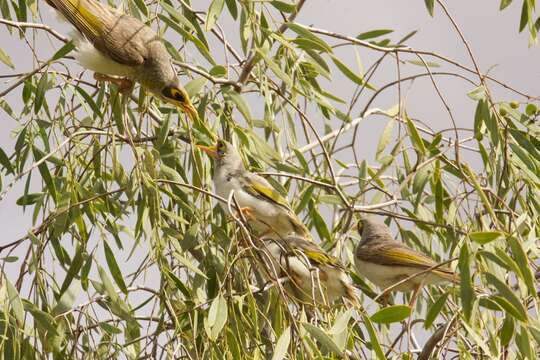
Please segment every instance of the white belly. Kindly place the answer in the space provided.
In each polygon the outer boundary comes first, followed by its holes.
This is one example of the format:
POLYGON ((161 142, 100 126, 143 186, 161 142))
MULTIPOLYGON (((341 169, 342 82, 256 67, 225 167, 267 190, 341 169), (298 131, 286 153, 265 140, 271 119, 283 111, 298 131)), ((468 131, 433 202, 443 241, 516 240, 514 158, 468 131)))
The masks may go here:
POLYGON ((284 256, 281 247, 273 241, 269 240, 264 243, 266 249, 272 260, 272 266, 267 266, 270 270, 270 277, 275 280, 279 277, 286 276, 290 278, 289 282, 291 287, 295 289, 295 294, 305 301, 312 302, 315 298, 315 301, 321 303, 326 302, 331 303, 345 295, 345 284, 350 284, 350 280, 344 272, 336 268, 325 266, 319 271, 314 267, 305 259, 300 256, 284 256))
MULTIPOLYGON (((250 208, 256 217, 258 219, 266 223, 272 223, 280 213, 281 209, 277 206, 269 202, 256 198, 241 190, 234 184, 234 179, 228 182, 224 181, 220 182, 220 186, 216 186, 216 193, 220 196, 229 201, 232 192, 241 209, 245 207, 250 208)), ((220 204, 223 209, 229 213, 229 205, 220 201, 220 204)), ((234 203, 231 203, 231 208, 234 209, 234 203)))
POLYGON ((76 44, 77 50, 74 55, 75 58, 81 66, 92 71, 108 75, 123 77, 132 77, 135 70, 134 67, 121 64, 106 56, 95 48, 87 39, 79 35, 74 35, 74 39, 76 44))

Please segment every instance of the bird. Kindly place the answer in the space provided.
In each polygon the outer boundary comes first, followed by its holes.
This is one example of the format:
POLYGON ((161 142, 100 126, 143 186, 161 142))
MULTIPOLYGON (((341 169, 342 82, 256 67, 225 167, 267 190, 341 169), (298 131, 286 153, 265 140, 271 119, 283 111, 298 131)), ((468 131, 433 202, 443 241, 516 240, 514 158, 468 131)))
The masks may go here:
POLYGON ((362 239, 355 249, 354 261, 357 272, 365 277, 384 291, 382 297, 386 304, 391 291, 413 292, 409 305, 413 306, 421 286, 448 282, 459 283, 459 276, 447 266, 438 266, 437 262, 428 256, 409 247, 405 244, 394 239, 387 225, 370 216, 361 218, 356 227, 362 239), (421 272, 418 276, 410 277, 421 272), (399 284, 400 280, 405 282, 399 284))
MULTIPOLYGON (((265 178, 246 169, 238 152, 233 145, 222 139, 218 139, 215 146, 196 145, 198 148, 206 153, 215 160, 215 166, 213 180, 216 194, 229 201, 232 194, 238 203, 240 210, 253 230, 260 236, 271 233, 283 237, 293 233, 311 239, 310 233, 291 208, 287 200, 276 191, 265 178)), ((220 202, 221 207, 227 212, 229 211, 229 204, 220 202)))
POLYGON ((284 237, 269 235, 260 238, 262 246, 258 247, 269 253, 272 266, 265 266, 268 277, 275 281, 286 277, 285 289, 293 298, 303 304, 316 305, 320 304, 329 305, 340 299, 345 299, 354 306, 359 306, 352 282, 345 268, 338 259, 328 254, 314 242, 302 236, 294 234, 284 237))
POLYGON ((75 57, 81 66, 95 72, 94 77, 97 81, 102 80, 117 84, 122 92, 130 90, 133 86, 133 82, 137 82, 156 96, 169 103, 179 107, 194 121, 199 117, 186 91, 180 83, 172 64, 172 59, 161 39, 150 27, 132 16, 122 13, 96 0, 45 0, 54 8, 78 30, 72 34, 76 50, 75 57))

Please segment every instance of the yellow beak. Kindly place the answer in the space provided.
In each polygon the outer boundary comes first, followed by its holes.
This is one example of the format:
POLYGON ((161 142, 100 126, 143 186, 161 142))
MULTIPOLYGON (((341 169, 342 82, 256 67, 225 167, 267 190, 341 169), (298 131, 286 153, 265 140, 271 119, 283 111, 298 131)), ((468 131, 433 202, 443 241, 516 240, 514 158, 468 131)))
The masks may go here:
POLYGON ((215 159, 216 158, 218 157, 217 151, 217 147, 215 146, 210 146, 196 145, 197 148, 206 153, 211 157, 215 159))
POLYGON ((363 225, 362 220, 359 220, 357 224, 357 230, 360 235, 362 235, 363 225))
POLYGON ((182 110, 183 111, 184 111, 193 122, 196 122, 198 119, 198 113, 194 106, 190 103, 192 102, 188 102, 186 103, 181 103, 180 106, 182 110))

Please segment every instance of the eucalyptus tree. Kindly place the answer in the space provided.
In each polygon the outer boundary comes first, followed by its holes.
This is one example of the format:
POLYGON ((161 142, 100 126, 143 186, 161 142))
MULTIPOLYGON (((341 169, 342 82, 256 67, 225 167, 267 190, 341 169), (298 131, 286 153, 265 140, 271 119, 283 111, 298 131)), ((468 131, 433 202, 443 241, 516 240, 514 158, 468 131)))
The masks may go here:
MULTIPOLYGON (((4 358, 136 359, 143 358, 230 359, 378 358, 537 358, 540 341, 537 282, 540 193, 540 154, 538 96, 521 91, 482 69, 459 23, 444 1, 424 1, 435 21, 445 21, 468 56, 465 62, 431 50, 408 45, 429 33, 358 27, 358 33, 339 33, 301 16, 307 11, 325 12, 324 6, 346 6, 345 2, 213 0, 208 2, 120 0, 108 2, 150 26, 160 34, 199 117, 190 122, 182 112, 137 87, 127 95, 111 84, 97 82, 73 60, 74 45, 41 0, 1 1, 0 98, 3 133, 13 136, 0 145, 1 205, 15 216, 10 222, 21 236, 1 239, 0 346, 4 358), (356 287, 359 304, 304 305, 284 291, 287 280, 263 276, 270 267, 268 255, 230 200, 217 197, 212 186, 213 163, 193 145, 212 145, 217 134, 235 144, 249 170, 263 175, 290 204, 320 247, 343 262, 356 287), (407 296, 394 296, 392 305, 379 305, 380 291, 353 268, 352 259, 359 237, 354 228, 360 216, 375 213, 389 224, 395 237, 460 273, 460 284, 425 288, 411 310, 407 296), (427 106, 435 106, 440 125, 407 102, 419 82, 430 85, 421 91, 427 106), (476 109, 463 116, 460 105, 449 101, 448 81, 459 82, 463 102, 474 103, 476 109), (232 215, 218 205, 226 201, 232 215)), ((532 45, 537 40, 534 1, 523 0, 519 31, 528 27, 532 45)), ((501 1, 502 10, 512 1, 501 1)))

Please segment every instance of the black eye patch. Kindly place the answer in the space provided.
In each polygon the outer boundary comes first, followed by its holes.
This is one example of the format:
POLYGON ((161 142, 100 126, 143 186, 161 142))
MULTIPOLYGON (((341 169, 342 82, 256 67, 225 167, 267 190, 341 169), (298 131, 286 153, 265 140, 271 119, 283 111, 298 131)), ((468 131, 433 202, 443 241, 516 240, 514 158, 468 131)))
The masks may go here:
POLYGON ((182 92, 175 88, 165 88, 162 93, 163 93, 164 96, 168 98, 173 99, 180 102, 185 102, 185 97, 182 92))

